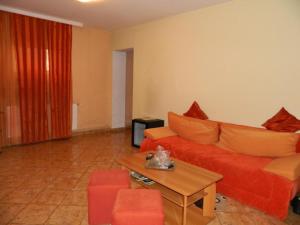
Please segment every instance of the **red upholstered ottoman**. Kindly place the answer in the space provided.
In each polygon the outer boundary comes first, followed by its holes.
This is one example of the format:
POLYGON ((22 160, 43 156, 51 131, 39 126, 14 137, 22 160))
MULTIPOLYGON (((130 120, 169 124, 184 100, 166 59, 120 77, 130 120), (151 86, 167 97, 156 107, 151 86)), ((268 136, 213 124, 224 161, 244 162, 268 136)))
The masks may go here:
POLYGON ((155 190, 141 189, 124 189, 119 191, 114 207, 113 212, 112 225, 164 225, 164 216, 163 212, 162 199, 159 191, 155 190))
POLYGON ((121 189, 130 187, 130 181, 128 171, 117 169, 119 170, 100 171, 96 171, 91 174, 90 179, 88 186, 88 220, 90 225, 110 224, 112 219, 112 212, 117 193, 121 189))

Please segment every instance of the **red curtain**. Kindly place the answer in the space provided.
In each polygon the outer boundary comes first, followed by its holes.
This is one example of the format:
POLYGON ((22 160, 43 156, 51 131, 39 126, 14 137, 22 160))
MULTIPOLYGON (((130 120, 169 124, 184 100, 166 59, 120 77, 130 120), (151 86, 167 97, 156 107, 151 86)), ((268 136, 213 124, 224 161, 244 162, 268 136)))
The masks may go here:
POLYGON ((21 115, 21 133, 22 143, 30 143, 49 140, 47 107, 47 73, 46 62, 47 36, 45 27, 46 21, 30 17, 14 14, 12 16, 16 48, 17 63, 19 84, 20 113, 21 115))
POLYGON ((50 22, 52 23, 48 23, 49 41, 49 72, 50 95, 51 117, 51 137, 56 138, 67 137, 71 135, 71 54, 72 32, 71 26, 59 23, 50 22))
POLYGON ((0 146, 16 145, 21 143, 20 113, 19 90, 16 57, 14 49, 14 37, 12 32, 11 27, 10 13, 0 11, 0 76, 0 141, 0 146))
POLYGON ((38 142, 55 138, 61 138, 70 136, 71 132, 71 72, 71 26, 49 21, 16 14, 12 14, 13 28, 15 39, 17 63, 19 83, 19 90, 21 125, 21 133, 22 143, 31 143, 38 142))

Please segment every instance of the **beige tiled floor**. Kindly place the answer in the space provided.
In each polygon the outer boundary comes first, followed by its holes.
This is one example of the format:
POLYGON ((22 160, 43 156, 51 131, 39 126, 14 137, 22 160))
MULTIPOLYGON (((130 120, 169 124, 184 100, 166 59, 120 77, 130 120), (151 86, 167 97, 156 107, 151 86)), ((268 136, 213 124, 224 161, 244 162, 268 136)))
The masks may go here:
MULTIPOLYGON (((0 154, 0 225, 88 225, 87 218, 87 206, 86 189, 90 172, 96 169, 108 169, 118 166, 113 160, 121 154, 130 154, 136 150, 130 146, 130 131, 122 132, 104 133, 100 133, 78 136, 69 140, 48 142, 39 144, 8 148, 3 150, 0 154)), ((290 212, 289 216, 285 223, 268 216, 256 210, 241 204, 231 199, 227 198, 221 201, 217 206, 215 220, 210 223, 210 225, 261 225, 265 224, 276 225, 284 224, 296 225, 300 225, 300 216, 290 212)))

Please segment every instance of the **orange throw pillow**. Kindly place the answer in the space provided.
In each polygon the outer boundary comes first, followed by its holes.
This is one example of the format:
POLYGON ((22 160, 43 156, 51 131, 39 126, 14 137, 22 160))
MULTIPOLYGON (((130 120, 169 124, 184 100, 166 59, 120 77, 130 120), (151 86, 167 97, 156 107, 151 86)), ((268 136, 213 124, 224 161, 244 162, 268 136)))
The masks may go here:
POLYGON ((168 112, 168 118, 169 128, 179 135, 180 136, 188 140, 190 140, 196 143, 201 144, 212 144, 218 141, 219 131, 219 127, 217 122, 210 121, 206 120, 202 120, 188 117, 178 115, 172 112, 168 112))
POLYGON ((191 117, 199 119, 206 120, 208 119, 207 115, 204 113, 196 101, 194 101, 192 105, 190 107, 188 111, 183 114, 184 116, 191 117))
POLYGON ((155 140, 158 139, 171 136, 177 136, 177 134, 168 127, 158 127, 156 128, 152 128, 144 130, 144 136, 155 140))
POLYGON ((283 157, 272 160, 264 169, 266 171, 285 177, 292 181, 297 180, 300 176, 300 154, 298 154, 291 156, 287 157, 283 157))
POLYGON ((297 142, 296 151, 298 153, 300 153, 300 136, 299 134, 298 144, 297 142))
POLYGON ((236 125, 228 124, 221 124, 221 130, 220 141, 218 144, 218 146, 231 150, 235 152, 243 154, 256 156, 275 157, 279 157, 288 156, 296 154, 296 145, 298 141, 298 134, 285 132, 276 132, 263 129, 245 126, 236 125))
POLYGON ((269 119, 263 124, 261 125, 263 126, 270 130, 276 131, 287 132, 295 132, 299 130, 300 130, 300 120, 298 120, 295 116, 291 114, 283 107, 282 107, 280 111, 271 118, 269 119))

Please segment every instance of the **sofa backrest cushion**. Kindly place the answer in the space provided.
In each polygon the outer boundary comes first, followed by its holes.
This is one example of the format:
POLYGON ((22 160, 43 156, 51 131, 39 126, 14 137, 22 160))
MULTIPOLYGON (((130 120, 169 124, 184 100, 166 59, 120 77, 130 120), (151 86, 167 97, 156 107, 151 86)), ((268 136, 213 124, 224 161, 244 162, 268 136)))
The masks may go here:
POLYGON ((221 131, 219 144, 217 145, 225 149, 229 149, 238 153, 257 156, 276 157, 290 156, 291 155, 296 154, 296 146, 299 138, 298 134, 285 132, 276 132, 263 129, 245 126, 229 124, 221 123, 220 126, 221 131))
POLYGON ((219 133, 219 126, 217 122, 192 118, 178 115, 172 112, 168 112, 168 118, 169 128, 179 135, 180 136, 188 140, 190 140, 196 143, 201 144, 212 144, 217 142, 218 141, 219 133))

